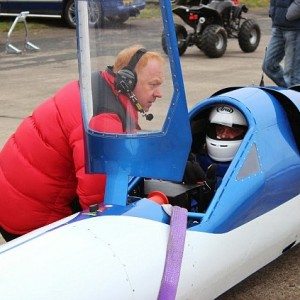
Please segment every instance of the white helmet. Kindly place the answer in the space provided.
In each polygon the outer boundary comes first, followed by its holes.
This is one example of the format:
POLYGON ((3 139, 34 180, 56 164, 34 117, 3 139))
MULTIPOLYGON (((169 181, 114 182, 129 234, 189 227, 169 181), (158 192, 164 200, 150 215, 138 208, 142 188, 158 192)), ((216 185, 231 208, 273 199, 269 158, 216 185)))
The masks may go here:
POLYGON ((225 104, 214 107, 210 114, 209 119, 210 122, 206 137, 206 142, 208 154, 211 158, 217 161, 222 162, 231 161, 233 158, 246 132, 247 127, 247 123, 245 118, 241 112, 235 108, 231 106, 225 104), (219 133, 223 131, 231 131, 230 136, 225 136, 219 133))

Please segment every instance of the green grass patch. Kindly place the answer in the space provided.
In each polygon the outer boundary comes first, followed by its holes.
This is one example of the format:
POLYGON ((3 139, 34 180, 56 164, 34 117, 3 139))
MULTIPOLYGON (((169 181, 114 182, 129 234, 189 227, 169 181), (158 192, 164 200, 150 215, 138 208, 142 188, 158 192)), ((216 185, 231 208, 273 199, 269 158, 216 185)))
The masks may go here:
POLYGON ((146 7, 142 10, 137 18, 146 19, 154 18, 162 16, 161 15, 161 13, 160 8, 158 4, 151 3, 147 3, 146 7))
POLYGON ((270 2, 270 0, 242 0, 240 1, 242 4, 246 4, 248 6, 253 8, 258 7, 268 7, 270 2))
MULTIPOLYGON (((160 9, 158 3, 149 2, 151 3, 147 3, 145 9, 143 9, 138 17, 138 18, 147 19, 154 18, 162 16, 161 15, 160 9)), ((258 7, 268 7, 269 3, 269 0, 240 0, 241 4, 245 4, 249 7, 253 8, 258 7)))
POLYGON ((1 20, 0 25, 0 32, 8 32, 8 31, 11 26, 13 21, 9 21, 9 20, 5 18, 5 20, 3 19, 1 20))
MULTIPOLYGON (((26 21, 28 30, 30 31, 31 30, 41 29, 51 27, 51 24, 47 24, 45 20, 47 19, 42 19, 36 20, 29 18, 27 18, 26 21)), ((7 33, 10 29, 15 19, 15 17, 1 17, 0 28, 0 32, 2 32, 7 33)), ((19 22, 21 23, 17 23, 14 29, 14 31, 18 31, 25 30, 25 27, 23 22, 19 22)))

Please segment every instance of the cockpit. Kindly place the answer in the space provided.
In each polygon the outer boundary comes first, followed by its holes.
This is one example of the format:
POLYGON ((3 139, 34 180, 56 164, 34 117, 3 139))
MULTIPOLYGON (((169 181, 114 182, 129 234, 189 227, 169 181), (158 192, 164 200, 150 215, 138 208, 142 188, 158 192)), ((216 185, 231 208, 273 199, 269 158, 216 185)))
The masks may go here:
POLYGON ((182 180, 178 182, 141 178, 130 190, 130 195, 136 197, 147 197, 151 199, 151 194, 158 191, 163 193, 166 197, 160 203, 180 206, 185 208, 196 217, 200 218, 205 214, 215 195, 217 190, 221 184, 222 180, 228 169, 230 164, 237 152, 248 129, 248 124, 244 115, 234 106, 222 103, 217 104, 207 107, 199 111, 191 117, 190 122, 192 137, 192 145, 183 176, 182 180))

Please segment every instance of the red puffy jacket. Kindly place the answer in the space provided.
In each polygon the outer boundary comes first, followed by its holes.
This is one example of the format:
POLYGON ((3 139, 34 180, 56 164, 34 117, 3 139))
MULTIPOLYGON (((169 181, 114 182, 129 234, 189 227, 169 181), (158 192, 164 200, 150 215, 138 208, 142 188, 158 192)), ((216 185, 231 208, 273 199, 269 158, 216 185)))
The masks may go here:
MULTIPOLYGON (((0 154, 0 226, 10 233, 20 235, 65 217, 72 213, 71 204, 74 198, 78 195, 82 209, 88 208, 89 205, 103 201, 105 185, 105 175, 99 174, 94 175, 85 174, 84 163, 84 150, 79 87, 77 81, 73 81, 62 88, 52 97, 48 99, 35 109, 32 115, 25 119, 5 144, 0 154)), ((111 130, 116 132, 120 131, 120 121, 116 115, 106 114, 107 119, 114 120, 117 128, 111 130)))

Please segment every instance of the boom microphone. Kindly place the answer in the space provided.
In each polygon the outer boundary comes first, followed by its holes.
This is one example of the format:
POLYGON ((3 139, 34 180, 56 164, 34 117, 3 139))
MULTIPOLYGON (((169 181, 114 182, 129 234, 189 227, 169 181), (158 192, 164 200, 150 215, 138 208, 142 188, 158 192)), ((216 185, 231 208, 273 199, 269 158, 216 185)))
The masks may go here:
POLYGON ((142 114, 142 116, 146 118, 147 121, 150 121, 154 118, 153 114, 149 114, 145 113, 145 112, 138 100, 136 96, 127 85, 125 81, 124 80, 120 80, 118 84, 123 88, 117 91, 126 94, 129 98, 138 111, 142 114))
POLYGON ((129 98, 132 102, 136 108, 142 115, 142 116, 146 118, 147 121, 151 121, 154 117, 153 114, 149 114, 145 113, 145 112, 141 105, 138 101, 134 93, 133 92, 128 90, 127 92, 126 92, 129 98))
POLYGON ((146 118, 147 121, 151 121, 154 117, 153 114, 148 114, 145 113, 141 115, 146 118))

